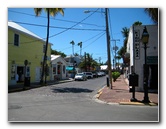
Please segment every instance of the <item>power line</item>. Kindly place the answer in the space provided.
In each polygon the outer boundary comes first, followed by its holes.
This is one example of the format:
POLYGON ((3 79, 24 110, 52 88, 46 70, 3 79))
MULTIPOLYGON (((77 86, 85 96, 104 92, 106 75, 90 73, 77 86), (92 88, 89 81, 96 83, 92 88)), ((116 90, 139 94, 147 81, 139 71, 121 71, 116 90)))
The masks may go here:
MULTIPOLYGON (((99 35, 104 34, 102 33, 104 32, 100 33, 96 35, 95 35, 92 37, 82 42, 82 43, 89 42, 87 41, 91 40, 99 35)), ((61 50, 58 51, 63 51, 67 49, 71 48, 73 47, 67 47, 61 50)), ((78 45, 73 45, 76 46, 78 45)))
MULTIPOLYGON (((35 24, 22 22, 16 21, 12 21, 19 24, 23 24, 28 25, 42 27, 48 27, 45 25, 35 24)), ((104 31, 106 30, 98 29, 87 29, 75 28, 71 28, 71 30, 80 30, 93 31, 104 31)), ((66 27, 61 27, 49 26, 50 28, 63 29, 70 29, 66 27)))
MULTIPOLYGON (((51 20, 55 20, 60 21, 71 23, 79 23, 76 21, 66 20, 55 18, 57 19, 50 17, 51 20)), ((36 17, 36 15, 25 13, 11 10, 8 11, 11 12, 25 15, 36 17)), ((104 27, 106 26, 101 26, 96 24, 84 23, 80 23, 82 24, 91 26, 100 27, 104 27)), ((39 16, 39 18, 48 18, 44 16, 43 16, 39 16)))
MULTIPOLYGON (((98 9, 92 13, 82 20, 69 28, 66 29, 62 31, 51 36, 48 37, 51 38, 61 34, 71 29, 84 21, 94 14, 98 9)), ((24 43, 30 43, 35 42, 40 40, 38 39, 39 40, 34 40, 27 42, 21 42, 24 43)), ((42 40, 47 39, 45 38, 41 38, 43 39, 39 39, 42 40)), ((11 44, 10 42, 9 44, 11 44)))
MULTIPOLYGON (((82 49, 82 50, 86 48, 99 39, 105 34, 105 32, 97 38, 89 44, 83 48, 82 49)), ((79 52, 78 50, 77 52, 79 52)))

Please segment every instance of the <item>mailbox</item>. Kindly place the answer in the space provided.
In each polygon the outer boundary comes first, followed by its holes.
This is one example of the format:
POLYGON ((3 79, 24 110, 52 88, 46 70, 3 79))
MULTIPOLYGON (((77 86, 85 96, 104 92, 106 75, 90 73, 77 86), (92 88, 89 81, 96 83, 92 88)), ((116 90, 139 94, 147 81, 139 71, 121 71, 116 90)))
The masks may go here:
POLYGON ((138 86, 138 75, 134 73, 135 74, 130 74, 129 77, 129 86, 138 86))

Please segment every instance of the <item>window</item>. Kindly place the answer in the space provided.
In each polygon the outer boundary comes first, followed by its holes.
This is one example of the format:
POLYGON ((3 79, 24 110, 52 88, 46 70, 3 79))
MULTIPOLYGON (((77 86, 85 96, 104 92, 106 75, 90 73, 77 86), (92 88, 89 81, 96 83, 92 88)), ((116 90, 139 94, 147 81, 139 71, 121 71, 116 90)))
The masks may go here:
POLYGON ((14 46, 19 46, 19 35, 18 34, 14 34, 14 46))
POLYGON ((56 64, 53 64, 53 74, 56 74, 56 64))
POLYGON ((66 69, 65 65, 63 65, 63 74, 65 74, 65 69, 66 69))
POLYGON ((45 53, 46 47, 46 45, 43 45, 43 53, 45 53))

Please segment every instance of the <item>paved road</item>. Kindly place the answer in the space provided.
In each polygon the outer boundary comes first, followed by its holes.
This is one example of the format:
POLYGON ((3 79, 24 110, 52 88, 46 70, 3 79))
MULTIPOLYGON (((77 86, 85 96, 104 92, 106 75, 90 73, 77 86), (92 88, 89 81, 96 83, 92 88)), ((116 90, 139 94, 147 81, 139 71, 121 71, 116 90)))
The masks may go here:
POLYGON ((123 106, 116 104, 110 105, 102 103, 96 102, 94 96, 100 88, 106 85, 106 79, 107 78, 103 77, 95 79, 91 79, 87 81, 82 81, 72 82, 60 84, 37 88, 26 91, 14 93, 10 93, 8 96, 8 120, 11 121, 52 121, 57 121, 55 122, 62 121, 60 122, 69 121, 84 122, 88 121, 89 122, 102 121, 106 122, 121 121, 158 121, 158 107, 156 106, 151 107, 147 106, 123 106))

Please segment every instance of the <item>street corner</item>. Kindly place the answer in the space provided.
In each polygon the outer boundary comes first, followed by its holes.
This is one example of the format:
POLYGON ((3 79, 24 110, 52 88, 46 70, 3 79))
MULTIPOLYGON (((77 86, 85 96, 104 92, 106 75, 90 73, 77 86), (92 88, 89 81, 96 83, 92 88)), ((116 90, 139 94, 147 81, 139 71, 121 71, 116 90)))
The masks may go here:
POLYGON ((135 102, 119 102, 119 105, 129 105, 142 106, 158 106, 158 104, 153 102, 147 103, 145 103, 137 101, 135 102))
POLYGON ((98 100, 99 98, 103 92, 103 90, 107 87, 105 86, 103 87, 102 88, 98 90, 97 94, 95 95, 98 100))

